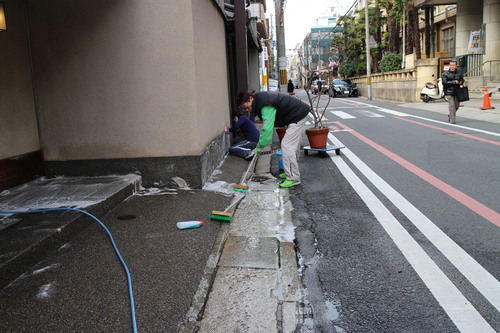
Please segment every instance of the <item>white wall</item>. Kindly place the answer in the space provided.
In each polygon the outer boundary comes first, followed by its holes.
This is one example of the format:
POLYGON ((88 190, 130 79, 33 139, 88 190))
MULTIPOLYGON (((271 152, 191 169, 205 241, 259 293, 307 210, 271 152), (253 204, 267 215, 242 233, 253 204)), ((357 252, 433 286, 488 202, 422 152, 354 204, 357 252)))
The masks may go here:
POLYGON ((32 41, 34 65, 39 99, 41 131, 45 159, 55 161, 72 160, 200 155, 208 144, 221 133, 224 123, 229 121, 224 23, 212 0, 182 1, 135 0, 131 1, 103 1, 29 0, 29 19, 32 41))

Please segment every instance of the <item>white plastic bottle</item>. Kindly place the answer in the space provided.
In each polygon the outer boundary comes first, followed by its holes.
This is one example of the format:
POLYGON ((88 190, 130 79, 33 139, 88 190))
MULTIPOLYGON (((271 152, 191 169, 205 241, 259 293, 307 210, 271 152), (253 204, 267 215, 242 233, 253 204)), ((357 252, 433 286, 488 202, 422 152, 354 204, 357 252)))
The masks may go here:
POLYGON ((183 229, 196 228, 200 227, 205 223, 202 221, 183 221, 181 222, 177 222, 177 228, 179 229, 183 229))

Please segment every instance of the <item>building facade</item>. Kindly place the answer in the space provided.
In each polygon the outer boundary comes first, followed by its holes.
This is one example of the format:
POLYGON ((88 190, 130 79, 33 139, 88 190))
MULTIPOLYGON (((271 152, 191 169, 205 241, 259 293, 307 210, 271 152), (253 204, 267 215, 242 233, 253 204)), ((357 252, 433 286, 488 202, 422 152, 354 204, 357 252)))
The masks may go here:
MULTIPOLYGON (((193 187, 201 187, 225 154, 230 143, 223 133, 224 126, 230 126, 235 94, 238 88, 259 87, 258 53, 262 48, 259 42, 263 23, 251 19, 248 0, 225 0, 169 1, 135 0, 129 1, 3 0, 7 29, 0 32, 0 120, 0 190, 18 185, 37 176, 90 176, 110 174, 141 173, 144 185, 168 184, 173 176, 184 178, 193 187), (236 32, 239 24, 246 35, 244 52, 253 62, 247 64, 247 73, 241 73, 236 66, 241 55, 236 51, 236 32), (235 9, 244 7, 242 19, 236 20, 235 9), (246 86, 238 83, 238 78, 246 81, 246 86)), ((252 1, 265 12, 265 1, 252 1)))
POLYGON ((438 23, 438 27, 431 38, 434 50, 448 52, 451 57, 467 56, 473 54, 480 54, 479 60, 474 57, 476 63, 467 65, 467 72, 479 77, 482 85, 494 84, 500 82, 500 34, 500 0, 414 0, 414 6, 421 8, 432 7, 435 12, 435 19, 438 23), (480 36, 480 50, 472 50, 471 45, 471 39, 473 35, 480 36))

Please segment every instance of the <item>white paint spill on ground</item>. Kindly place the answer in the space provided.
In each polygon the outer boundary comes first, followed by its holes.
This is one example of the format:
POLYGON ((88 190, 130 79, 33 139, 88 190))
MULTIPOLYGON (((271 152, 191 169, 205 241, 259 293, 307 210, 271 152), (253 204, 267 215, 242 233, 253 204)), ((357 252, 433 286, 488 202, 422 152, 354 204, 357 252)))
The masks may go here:
POLYGON ((293 209, 291 202, 284 197, 278 188, 275 192, 278 196, 277 200, 275 203, 275 207, 279 208, 278 212, 279 214, 279 223, 276 227, 276 238, 281 242, 289 242, 293 243, 295 239, 295 230, 296 228, 293 224, 291 216, 291 213, 293 209))
POLYGON ((49 283, 49 284, 42 285, 39 289, 39 290, 36 296, 39 299, 43 299, 50 298, 53 293, 54 293, 55 289, 55 287, 53 283, 49 283))
POLYGON ((230 184, 226 182, 222 181, 217 181, 213 183, 208 183, 208 182, 204 185, 203 190, 210 191, 231 195, 236 194, 233 190, 233 185, 235 184, 230 184))
POLYGON ((0 230, 7 228, 7 227, 20 221, 22 220, 18 218, 12 218, 11 215, 0 215, 0 230))
POLYGON ((4 259, 12 257, 16 255, 18 253, 16 252, 12 251, 14 252, 9 252, 0 254, 0 259, 4 259))
POLYGON ((178 185, 179 189, 184 190, 191 190, 187 183, 183 178, 179 177, 172 177, 171 179, 178 185))
POLYGON ((66 249, 71 247, 71 244, 70 243, 66 243, 62 245, 59 249, 59 250, 66 249))
POLYGON ((336 302, 333 302, 328 300, 325 302, 326 308, 326 310, 324 315, 326 319, 327 319, 333 322, 339 319, 340 315, 338 310, 337 309, 340 304, 336 302))
POLYGON ((291 222, 283 222, 278 226, 275 228, 276 233, 275 237, 281 242, 293 242, 295 238, 295 228, 291 222))
POLYGON ((38 233, 52 233, 50 234, 57 232, 59 233, 63 230, 60 228, 41 228, 43 229, 39 229, 33 230, 33 232, 38 233))
POLYGON ((144 188, 140 187, 142 188, 134 195, 141 196, 151 196, 164 195, 168 195, 177 194, 177 189, 164 188, 152 187, 148 188, 144 188))
POLYGON ((41 178, 18 187, 11 190, 3 191, 0 195, 0 211, 23 211, 56 208, 73 208, 82 209, 96 204, 105 200, 131 184, 135 184, 137 188, 141 178, 137 175, 131 174, 130 175, 97 177, 74 177, 47 179, 41 178))
POLYGON ((39 269, 34 270, 32 273, 32 275, 37 275, 49 270, 57 268, 61 266, 59 263, 56 263, 39 269))

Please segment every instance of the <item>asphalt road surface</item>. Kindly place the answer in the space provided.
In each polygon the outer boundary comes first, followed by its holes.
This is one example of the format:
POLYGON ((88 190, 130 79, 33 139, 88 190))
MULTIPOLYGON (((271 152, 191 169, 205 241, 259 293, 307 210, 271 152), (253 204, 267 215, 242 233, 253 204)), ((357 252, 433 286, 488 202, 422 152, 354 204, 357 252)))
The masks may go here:
POLYGON ((325 158, 313 152, 301 154, 299 160, 303 183, 291 190, 302 278, 306 292, 304 332, 500 332, 500 264, 500 199, 500 131, 498 125, 464 118, 455 126, 448 123, 444 114, 400 107, 394 104, 357 98, 335 98, 329 104, 326 115, 330 129, 329 144, 345 146, 338 157, 334 151, 325 158))

